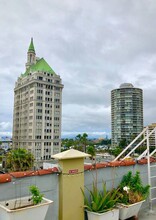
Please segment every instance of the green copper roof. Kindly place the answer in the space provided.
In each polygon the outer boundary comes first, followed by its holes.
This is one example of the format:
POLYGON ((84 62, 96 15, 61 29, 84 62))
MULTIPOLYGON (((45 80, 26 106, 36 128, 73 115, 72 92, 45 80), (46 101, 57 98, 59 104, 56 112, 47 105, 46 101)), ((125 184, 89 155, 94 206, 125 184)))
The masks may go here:
POLYGON ((44 59, 45 58, 40 58, 42 59, 37 60, 36 64, 33 64, 28 68, 24 74, 21 75, 24 76, 25 76, 29 74, 30 73, 36 72, 37 71, 50 73, 56 75, 56 74, 49 65, 44 59))
POLYGON ((33 38, 31 38, 31 41, 29 47, 28 52, 35 52, 33 41, 33 38))

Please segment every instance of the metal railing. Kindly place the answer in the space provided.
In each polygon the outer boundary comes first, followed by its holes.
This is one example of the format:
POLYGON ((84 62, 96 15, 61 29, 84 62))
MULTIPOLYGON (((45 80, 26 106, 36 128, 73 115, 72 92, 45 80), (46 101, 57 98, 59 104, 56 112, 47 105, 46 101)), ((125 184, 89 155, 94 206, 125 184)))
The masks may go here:
POLYGON ((149 199, 149 203, 150 211, 152 211, 152 201, 155 200, 156 200, 156 196, 155 198, 152 198, 152 190, 155 189, 156 189, 156 186, 154 186, 153 187, 152 182, 153 184, 152 179, 156 179, 156 175, 153 176, 151 170, 153 167, 156 168, 156 165, 151 165, 151 164, 150 160, 152 156, 156 153, 156 126, 153 130, 149 130, 149 127, 145 127, 142 132, 126 147, 113 161, 119 160, 124 160, 130 156, 138 147, 146 141, 146 150, 136 159, 137 161, 143 158, 145 158, 147 159, 148 169, 148 183, 150 186, 149 199), (151 153, 150 150, 150 139, 151 135, 154 135, 155 141, 155 148, 151 153), (126 154, 127 155, 123 157, 121 156, 125 155, 126 151, 130 151, 126 154), (142 135, 144 136, 142 140, 139 140, 142 136, 142 135), (134 146, 135 144, 136 142, 136 146, 134 146), (137 142, 139 141, 139 143, 137 142))

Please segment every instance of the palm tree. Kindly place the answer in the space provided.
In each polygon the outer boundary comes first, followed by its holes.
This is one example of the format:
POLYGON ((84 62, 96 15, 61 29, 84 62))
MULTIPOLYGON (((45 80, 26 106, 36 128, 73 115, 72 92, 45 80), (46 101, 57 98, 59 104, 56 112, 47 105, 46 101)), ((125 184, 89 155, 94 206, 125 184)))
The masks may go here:
POLYGON ((22 171, 29 170, 33 167, 34 161, 34 157, 30 152, 25 149, 21 148, 18 148, 18 149, 11 150, 7 155, 6 162, 7 168, 8 168, 12 171, 22 171))
POLYGON ((79 149, 81 145, 82 145, 84 153, 85 152, 86 152, 87 141, 89 140, 87 140, 88 134, 86 133, 81 134, 83 135, 79 134, 76 136, 76 139, 78 143, 79 149))
POLYGON ((94 146, 89 146, 87 149, 87 153, 91 155, 90 157, 92 161, 93 160, 95 155, 96 155, 96 152, 94 146))

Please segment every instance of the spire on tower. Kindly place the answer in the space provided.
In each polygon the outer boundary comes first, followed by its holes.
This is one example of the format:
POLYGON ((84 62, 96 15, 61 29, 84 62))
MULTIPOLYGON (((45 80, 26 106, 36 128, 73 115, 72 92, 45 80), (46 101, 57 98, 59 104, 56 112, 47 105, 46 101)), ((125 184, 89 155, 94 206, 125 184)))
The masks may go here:
POLYGON ((28 52, 34 52, 35 53, 34 45, 33 42, 33 38, 31 38, 31 41, 29 47, 28 52))
POLYGON ((27 69, 32 65, 36 63, 36 55, 33 42, 33 38, 31 38, 31 40, 28 50, 27 54, 27 58, 26 69, 27 69))

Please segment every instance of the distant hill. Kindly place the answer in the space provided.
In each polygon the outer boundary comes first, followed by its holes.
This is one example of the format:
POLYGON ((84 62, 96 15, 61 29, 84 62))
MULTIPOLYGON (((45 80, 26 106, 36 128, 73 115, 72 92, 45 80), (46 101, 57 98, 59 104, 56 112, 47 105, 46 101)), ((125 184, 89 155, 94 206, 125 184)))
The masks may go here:
POLYGON ((0 136, 0 141, 11 141, 12 139, 12 137, 6 136, 2 136, 1 138, 0 136))

